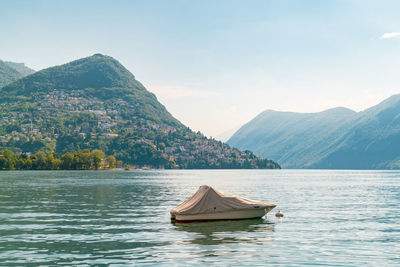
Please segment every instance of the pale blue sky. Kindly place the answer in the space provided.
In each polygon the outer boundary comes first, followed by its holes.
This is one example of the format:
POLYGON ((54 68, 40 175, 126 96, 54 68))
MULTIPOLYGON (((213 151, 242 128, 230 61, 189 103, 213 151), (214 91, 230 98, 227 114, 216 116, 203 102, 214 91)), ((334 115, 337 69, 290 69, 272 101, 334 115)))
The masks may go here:
POLYGON ((171 113, 191 128, 213 136, 241 125, 266 109, 313 112, 337 106, 345 106, 358 111, 375 104, 394 93, 400 93, 400 33, 400 1, 232 1, 148 1, 4 1, 0 2, 0 59, 22 62, 37 70, 97 53, 113 56, 129 69, 150 91, 154 92, 171 113))

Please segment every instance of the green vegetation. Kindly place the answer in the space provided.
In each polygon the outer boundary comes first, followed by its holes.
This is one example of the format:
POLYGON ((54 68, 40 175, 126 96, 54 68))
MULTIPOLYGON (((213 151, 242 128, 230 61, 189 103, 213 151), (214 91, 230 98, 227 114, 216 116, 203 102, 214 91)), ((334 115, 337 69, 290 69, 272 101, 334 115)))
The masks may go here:
POLYGON ((10 67, 2 61, 0 61, 0 88, 17 80, 23 76, 18 73, 19 72, 10 67))
POLYGON ((115 168, 115 157, 109 155, 106 163, 104 151, 96 150, 91 151, 89 150, 84 150, 72 153, 68 152, 61 156, 57 153, 51 152, 46 153, 41 151, 33 155, 25 154, 16 154, 9 150, 2 150, 0 153, 0 170, 96 170, 100 168, 115 168))
POLYGON ((29 68, 30 67, 25 66, 25 64, 23 63, 17 63, 8 61, 4 61, 5 64, 14 69, 24 77, 29 75, 35 72, 34 70, 29 68))
POLYGON ((13 82, 17 81, 17 80, 34 72, 34 71, 26 67, 23 63, 5 62, 0 60, 0 88, 13 82))
MULTIPOLYGON (((134 76, 117 61, 110 57, 97 54, 96 55, 37 72, 0 89, 0 149, 9 149, 18 153, 54 152, 60 154, 87 149, 92 151, 99 149, 136 168, 263 168, 280 168, 275 162, 257 157, 249 151, 243 152, 215 140, 207 138, 199 132, 194 132, 174 118, 157 99, 154 94, 148 92, 134 76)), ((107 165, 114 166, 121 166, 110 157, 107 165)))
POLYGON ((116 160, 117 159, 113 156, 111 155, 107 157, 107 164, 108 168, 115 168, 116 160))
POLYGON ((172 117, 162 104, 160 104, 154 94, 148 92, 142 84, 136 80, 134 76, 116 60, 110 57, 97 54, 90 57, 77 60, 60 66, 54 67, 39 71, 5 87, 1 91, 2 96, 0 101, 33 102, 40 101, 42 96, 54 92, 64 95, 83 97, 90 101, 93 97, 101 102, 105 101, 122 100, 124 105, 130 108, 123 111, 121 117, 129 117, 133 116, 158 122, 171 123, 175 125, 180 125, 179 121, 172 117))

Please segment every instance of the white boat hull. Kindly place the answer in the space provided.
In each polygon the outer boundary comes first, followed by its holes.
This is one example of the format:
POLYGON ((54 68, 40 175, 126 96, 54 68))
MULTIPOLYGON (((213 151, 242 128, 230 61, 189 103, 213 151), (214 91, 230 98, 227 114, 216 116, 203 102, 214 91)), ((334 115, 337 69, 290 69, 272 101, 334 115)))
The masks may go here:
POLYGON ((171 219, 177 222, 185 222, 206 221, 229 220, 236 220, 245 219, 260 218, 267 214, 271 210, 275 207, 265 207, 263 208, 252 209, 242 210, 234 210, 222 212, 209 213, 203 214, 181 214, 171 215, 171 219))

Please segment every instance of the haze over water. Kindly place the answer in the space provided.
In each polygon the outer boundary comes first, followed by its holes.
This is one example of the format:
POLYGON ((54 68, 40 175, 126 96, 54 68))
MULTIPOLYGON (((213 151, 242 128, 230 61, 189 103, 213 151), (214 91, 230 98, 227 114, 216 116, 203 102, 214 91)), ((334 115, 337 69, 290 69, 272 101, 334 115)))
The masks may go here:
POLYGON ((145 264, 172 265, 259 265, 269 264, 286 266, 309 265, 354 266, 400 266, 400 260, 400 192, 400 171, 260 170, 175 170, 134 172, 116 171, 86 171, 0 172, 0 265, 80 265, 108 264, 123 265, 145 264), (171 224, 169 218, 169 210, 191 196, 203 184, 208 184, 224 192, 239 195, 243 197, 277 203, 278 207, 264 219, 207 223, 171 224), (274 213, 280 209, 285 215, 282 220, 275 218, 274 213))

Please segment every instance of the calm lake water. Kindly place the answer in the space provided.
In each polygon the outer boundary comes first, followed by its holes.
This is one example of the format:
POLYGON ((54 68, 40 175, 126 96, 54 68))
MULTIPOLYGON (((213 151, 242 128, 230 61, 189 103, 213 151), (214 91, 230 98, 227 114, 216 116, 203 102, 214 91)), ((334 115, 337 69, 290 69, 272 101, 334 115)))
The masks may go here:
POLYGON ((400 171, 390 171, 246 170, 228 170, 214 171, 200 170, 186 171, 85 171, 0 172, 0 266, 51 265, 200 265, 277 265, 288 266, 319 265, 342 266, 400 266, 400 171), (170 224, 169 210, 193 194, 201 184, 209 184, 222 191, 253 199, 277 203, 278 207, 264 219, 205 223, 170 224), (274 213, 280 209, 286 215, 283 219, 275 218, 274 213))

